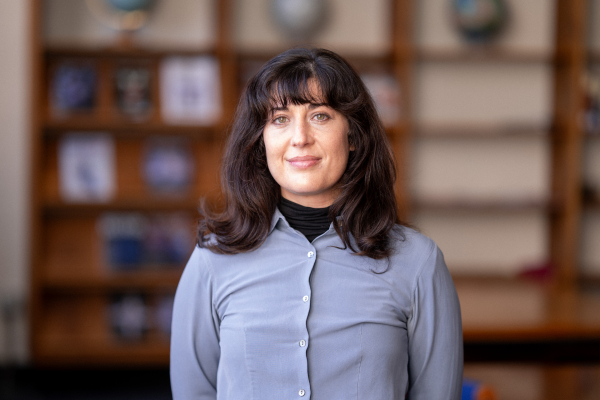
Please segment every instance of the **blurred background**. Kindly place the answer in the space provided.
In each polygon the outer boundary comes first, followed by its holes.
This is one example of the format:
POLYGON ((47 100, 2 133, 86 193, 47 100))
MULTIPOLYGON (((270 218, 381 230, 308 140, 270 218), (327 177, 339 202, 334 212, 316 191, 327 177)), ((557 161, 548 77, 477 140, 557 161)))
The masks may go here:
POLYGON ((329 48, 345 56, 361 75, 375 99, 397 157, 399 178, 396 189, 404 218, 435 240, 443 251, 459 293, 463 315, 465 346, 465 399, 600 399, 600 0, 2 0, 0 10, 0 399, 108 398, 169 399, 168 356, 171 305, 179 276, 192 248, 197 205, 201 196, 219 207, 218 166, 227 129, 244 84, 269 58, 294 45, 308 44, 329 48))

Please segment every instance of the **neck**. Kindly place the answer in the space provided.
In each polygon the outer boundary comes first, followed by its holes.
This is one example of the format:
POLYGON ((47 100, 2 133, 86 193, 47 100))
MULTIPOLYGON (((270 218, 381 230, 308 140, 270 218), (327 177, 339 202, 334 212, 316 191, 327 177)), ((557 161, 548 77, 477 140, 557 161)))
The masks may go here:
POLYGON ((291 227, 299 231, 311 242, 316 238, 328 230, 330 225, 329 216, 329 207, 319 208, 312 208, 301 205, 282 197, 279 206, 281 212, 285 217, 291 227))
POLYGON ((339 191, 325 193, 318 195, 312 195, 308 196, 298 195, 294 194, 283 189, 281 191, 281 197, 289 201, 302 206, 312 208, 325 208, 330 206, 333 204, 339 193, 339 191))

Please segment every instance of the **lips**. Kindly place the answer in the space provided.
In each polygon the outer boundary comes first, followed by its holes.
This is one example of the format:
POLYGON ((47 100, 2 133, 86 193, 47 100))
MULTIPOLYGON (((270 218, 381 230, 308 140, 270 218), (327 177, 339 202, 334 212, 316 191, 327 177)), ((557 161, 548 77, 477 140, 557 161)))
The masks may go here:
POLYGON ((321 158, 314 156, 298 156, 287 160, 293 167, 301 169, 309 168, 315 165, 320 162, 321 158))

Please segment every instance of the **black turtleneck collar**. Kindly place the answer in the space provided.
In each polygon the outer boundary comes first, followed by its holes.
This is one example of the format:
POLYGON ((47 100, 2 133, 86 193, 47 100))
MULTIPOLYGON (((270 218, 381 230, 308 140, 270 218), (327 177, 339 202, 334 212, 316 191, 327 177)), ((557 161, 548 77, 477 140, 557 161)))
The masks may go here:
POLYGON ((330 226, 329 216, 329 207, 321 208, 312 208, 303 206, 281 197, 279 205, 279 209, 284 216, 291 227, 299 231, 311 242, 316 238, 328 230, 330 226))

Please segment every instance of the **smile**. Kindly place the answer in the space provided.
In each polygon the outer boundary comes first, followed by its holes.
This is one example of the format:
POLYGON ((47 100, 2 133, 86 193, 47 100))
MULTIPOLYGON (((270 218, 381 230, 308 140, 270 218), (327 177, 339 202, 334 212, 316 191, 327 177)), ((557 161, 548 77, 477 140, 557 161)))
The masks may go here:
POLYGON ((300 157, 295 157, 287 160, 292 166, 296 168, 303 169, 309 168, 315 165, 320 162, 321 158, 313 156, 298 156, 300 157))

